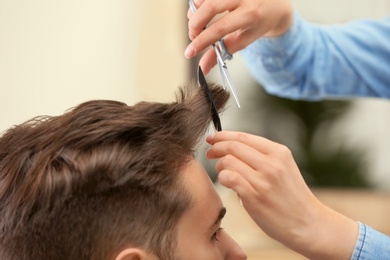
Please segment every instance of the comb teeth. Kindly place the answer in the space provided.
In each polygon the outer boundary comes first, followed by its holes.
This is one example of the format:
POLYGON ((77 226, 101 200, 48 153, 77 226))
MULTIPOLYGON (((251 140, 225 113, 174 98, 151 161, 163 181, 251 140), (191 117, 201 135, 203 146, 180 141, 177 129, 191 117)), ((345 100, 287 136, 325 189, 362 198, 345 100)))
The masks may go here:
POLYGON ((208 102, 210 106, 210 110, 214 126, 217 131, 222 131, 222 127, 219 115, 218 113, 213 99, 211 93, 204 75, 202 70, 200 66, 198 68, 198 77, 199 83, 204 91, 208 102))

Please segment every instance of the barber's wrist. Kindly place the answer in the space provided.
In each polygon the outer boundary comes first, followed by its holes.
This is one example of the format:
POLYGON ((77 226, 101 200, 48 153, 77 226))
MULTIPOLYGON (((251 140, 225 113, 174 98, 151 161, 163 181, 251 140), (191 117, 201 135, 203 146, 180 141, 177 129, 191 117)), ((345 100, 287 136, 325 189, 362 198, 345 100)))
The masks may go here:
POLYGON ((264 35, 266 37, 277 37, 282 35, 288 31, 291 27, 293 23, 294 19, 294 13, 292 9, 287 9, 285 13, 279 21, 279 23, 273 28, 264 35))
POLYGON ((341 260, 350 258, 353 252, 359 230, 359 227, 357 222, 331 209, 324 205, 322 205, 317 212, 317 215, 310 224, 303 228, 300 237, 299 245, 297 244, 294 250, 311 259, 324 260, 330 260, 337 259, 341 260))

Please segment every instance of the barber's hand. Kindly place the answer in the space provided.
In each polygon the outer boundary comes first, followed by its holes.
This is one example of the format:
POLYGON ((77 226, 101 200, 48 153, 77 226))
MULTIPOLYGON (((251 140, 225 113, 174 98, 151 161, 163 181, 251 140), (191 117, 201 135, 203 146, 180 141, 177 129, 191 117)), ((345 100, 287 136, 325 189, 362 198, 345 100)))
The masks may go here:
POLYGON ((324 205, 315 197, 307 186, 288 148, 264 138, 244 133, 223 131, 207 137, 207 141, 211 146, 205 155, 210 159, 219 159, 216 165, 219 180, 222 185, 235 191, 241 199, 244 207, 261 229, 271 237, 311 259, 349 259, 355 243, 358 230, 356 222, 332 210, 324 205))
MULTIPOLYGON (((189 8, 188 15, 189 21, 188 26, 189 32, 189 36, 192 42, 187 48, 185 52, 185 57, 190 58, 198 54, 224 36, 227 50, 232 54, 244 48, 257 39, 262 36, 267 36, 271 37, 280 35, 287 31, 292 24, 293 16, 293 12, 291 0, 226 0, 222 1, 212 0, 195 0, 195 4, 197 8, 197 11, 194 15, 189 8), (227 11, 228 12, 215 20, 209 25, 210 21, 218 15, 227 11), (202 30, 206 25, 208 25, 207 30, 202 30)), ((216 63, 215 53, 212 48, 205 53, 200 62, 203 71, 207 74, 216 63)))

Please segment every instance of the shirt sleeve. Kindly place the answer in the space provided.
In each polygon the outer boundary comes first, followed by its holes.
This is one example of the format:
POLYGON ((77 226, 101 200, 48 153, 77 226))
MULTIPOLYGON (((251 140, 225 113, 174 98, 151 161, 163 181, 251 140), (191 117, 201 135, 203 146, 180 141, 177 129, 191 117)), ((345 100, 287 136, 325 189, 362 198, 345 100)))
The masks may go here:
POLYGON ((293 25, 284 35, 274 38, 260 38, 242 51, 244 60, 255 79, 271 94, 294 99, 317 100, 333 98, 364 97, 375 97, 390 98, 390 18, 374 20, 362 20, 340 25, 316 25, 307 22, 296 12, 293 25))
POLYGON ((390 237, 383 234, 360 222, 359 223, 359 234, 351 260, 367 260, 386 259, 390 259, 390 237))

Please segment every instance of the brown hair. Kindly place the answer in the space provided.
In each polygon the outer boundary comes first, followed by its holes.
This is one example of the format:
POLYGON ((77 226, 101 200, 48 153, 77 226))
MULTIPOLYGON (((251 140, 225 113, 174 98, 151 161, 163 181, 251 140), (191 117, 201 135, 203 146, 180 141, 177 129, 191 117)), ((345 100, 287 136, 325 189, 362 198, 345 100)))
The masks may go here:
MULTIPOLYGON (((187 161, 192 157, 195 146, 204 134, 210 121, 210 107, 200 87, 192 85, 179 89, 176 101, 168 104, 143 102, 130 106, 114 101, 103 100, 86 102, 60 116, 52 117, 39 117, 8 130, 0 139, 0 259, 109 259, 128 245, 138 246, 151 251, 161 259, 171 258, 175 242, 175 224, 192 201, 181 184, 179 173, 187 161)), ((230 95, 218 86, 212 85, 210 89, 219 113, 225 105, 230 95)))

